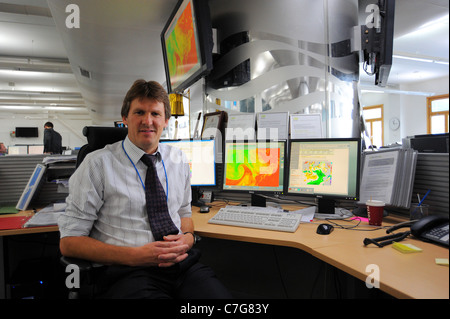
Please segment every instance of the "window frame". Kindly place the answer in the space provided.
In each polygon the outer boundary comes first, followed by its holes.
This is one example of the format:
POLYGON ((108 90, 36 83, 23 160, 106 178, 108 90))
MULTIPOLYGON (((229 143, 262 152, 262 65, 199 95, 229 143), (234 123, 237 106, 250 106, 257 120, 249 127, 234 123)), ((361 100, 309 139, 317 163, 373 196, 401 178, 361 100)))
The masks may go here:
POLYGON ((427 97, 427 132, 428 134, 432 134, 432 117, 435 116, 440 116, 444 115, 445 119, 445 130, 447 134, 449 131, 448 123, 449 121, 449 113, 448 109, 447 111, 432 112, 432 102, 438 100, 444 99, 448 99, 449 98, 449 94, 442 94, 444 95, 440 95, 429 97, 427 97))
POLYGON ((373 123, 377 122, 381 122, 381 139, 382 145, 376 145, 378 148, 382 146, 384 146, 384 104, 380 104, 378 105, 367 106, 363 107, 363 112, 367 110, 378 109, 382 110, 381 111, 381 117, 379 118, 368 119, 364 117, 365 122, 368 124, 370 123, 370 131, 370 135, 369 137, 373 146, 374 142, 373 141, 373 123))

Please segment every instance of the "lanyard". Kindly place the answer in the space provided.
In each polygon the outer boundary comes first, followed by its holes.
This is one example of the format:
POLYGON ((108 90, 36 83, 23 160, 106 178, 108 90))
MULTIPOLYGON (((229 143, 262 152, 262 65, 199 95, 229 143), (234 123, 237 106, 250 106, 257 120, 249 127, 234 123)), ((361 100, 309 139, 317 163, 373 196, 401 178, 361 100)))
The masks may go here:
MULTIPOLYGON (((124 151, 134 168, 137 173, 138 176, 142 186, 145 192, 145 186, 139 173, 135 165, 126 151, 124 147, 124 139, 122 142, 122 147, 124 151)), ((169 191, 167 174, 164 162, 162 158, 161 159, 163 165, 166 181, 166 200, 168 203, 168 195, 169 191)))

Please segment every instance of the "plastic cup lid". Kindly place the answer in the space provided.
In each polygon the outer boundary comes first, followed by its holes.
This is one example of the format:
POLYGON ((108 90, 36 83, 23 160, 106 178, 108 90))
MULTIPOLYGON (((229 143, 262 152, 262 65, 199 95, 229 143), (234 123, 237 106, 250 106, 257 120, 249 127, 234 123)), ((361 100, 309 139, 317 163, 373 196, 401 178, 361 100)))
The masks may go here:
POLYGON ((375 200, 368 200, 367 202, 366 200, 366 205, 371 206, 375 206, 379 207, 381 206, 385 206, 385 203, 383 201, 375 200))

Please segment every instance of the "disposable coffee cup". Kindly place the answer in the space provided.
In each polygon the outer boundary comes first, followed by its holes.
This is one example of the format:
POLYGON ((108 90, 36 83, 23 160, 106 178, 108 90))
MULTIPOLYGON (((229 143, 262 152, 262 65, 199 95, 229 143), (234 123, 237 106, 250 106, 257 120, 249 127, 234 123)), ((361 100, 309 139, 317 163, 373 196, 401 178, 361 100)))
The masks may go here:
POLYGON ((368 200, 366 203, 368 216, 369 220, 369 225, 380 226, 382 225, 383 214, 384 210, 385 204, 383 201, 375 200, 368 200))

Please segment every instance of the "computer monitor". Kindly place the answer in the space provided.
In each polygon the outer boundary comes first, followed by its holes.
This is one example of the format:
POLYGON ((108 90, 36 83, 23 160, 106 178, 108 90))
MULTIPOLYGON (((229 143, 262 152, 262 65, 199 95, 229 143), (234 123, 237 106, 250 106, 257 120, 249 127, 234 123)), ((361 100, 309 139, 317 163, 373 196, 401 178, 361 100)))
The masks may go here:
POLYGON ((166 77, 167 88, 169 93, 181 93, 190 86, 202 77, 208 74, 213 69, 213 41, 211 20, 209 6, 207 0, 179 0, 173 10, 164 28, 161 33, 161 41, 166 77))
POLYGON ((216 184, 215 159, 215 140, 172 140, 170 141, 161 141, 161 143, 170 145, 182 150, 186 156, 189 163, 191 175, 191 186, 213 186, 216 184))
POLYGON ((364 69, 367 74, 371 75, 375 75, 375 84, 381 87, 385 87, 387 84, 393 61, 393 52, 394 30, 395 14, 396 0, 378 0, 374 6, 377 8, 372 14, 374 20, 372 25, 366 25, 362 27, 362 47, 363 45, 362 55, 364 63, 364 69))
POLYGON ((37 137, 39 136, 38 131, 38 127, 16 127, 15 130, 15 137, 26 137, 24 138, 33 137, 37 137))
POLYGON ((224 169, 223 188, 224 191, 230 191, 247 192, 252 194, 252 206, 265 206, 265 198, 257 197, 258 193, 265 194, 280 195, 284 193, 284 175, 286 148, 287 144, 286 141, 225 141, 224 169))
POLYGON ((314 197, 318 198, 318 208, 316 212, 316 217, 320 217, 320 214, 335 214, 335 200, 350 200, 355 201, 359 200, 360 169, 361 149, 361 140, 357 138, 340 138, 333 139, 313 139, 291 140, 289 147, 289 164, 287 176, 287 194, 314 197))

